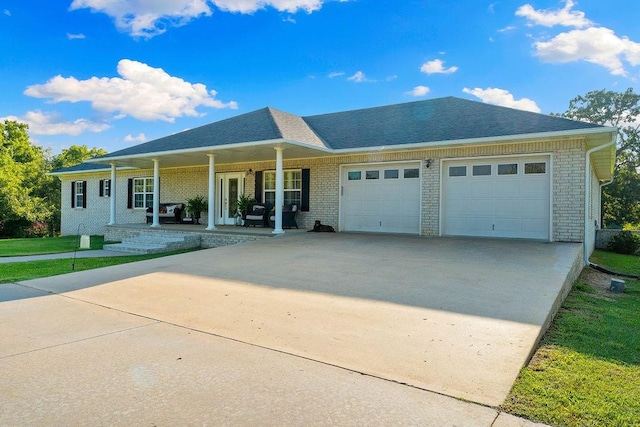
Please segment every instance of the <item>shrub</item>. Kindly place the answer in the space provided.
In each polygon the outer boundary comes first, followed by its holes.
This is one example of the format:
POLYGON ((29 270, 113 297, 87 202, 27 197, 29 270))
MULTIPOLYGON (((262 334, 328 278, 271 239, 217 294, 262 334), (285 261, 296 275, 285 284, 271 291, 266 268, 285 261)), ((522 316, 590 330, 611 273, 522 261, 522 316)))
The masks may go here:
POLYGON ((49 235, 49 228, 48 224, 43 222, 35 221, 32 225, 32 226, 27 229, 27 233, 28 237, 45 237, 49 235))
POLYGON ((635 254, 640 248, 640 238, 635 235, 629 231, 624 230, 612 238, 608 245, 609 250, 619 253, 624 254, 635 254))

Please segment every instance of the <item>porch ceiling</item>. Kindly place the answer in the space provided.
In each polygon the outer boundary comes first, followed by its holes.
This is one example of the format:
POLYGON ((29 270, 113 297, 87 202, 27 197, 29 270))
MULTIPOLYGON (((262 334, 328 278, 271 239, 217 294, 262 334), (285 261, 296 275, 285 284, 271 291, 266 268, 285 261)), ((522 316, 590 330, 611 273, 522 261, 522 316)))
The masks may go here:
POLYGON ((284 159, 319 157, 331 155, 327 150, 319 148, 301 145, 293 142, 281 140, 255 144, 239 144, 183 150, 179 150, 118 157, 97 158, 86 161, 91 163, 108 164, 114 162, 118 167, 153 168, 153 159, 159 159, 160 168, 198 166, 208 165, 208 154, 215 154, 215 164, 244 163, 248 162, 275 161, 276 157, 275 147, 282 147, 284 159))

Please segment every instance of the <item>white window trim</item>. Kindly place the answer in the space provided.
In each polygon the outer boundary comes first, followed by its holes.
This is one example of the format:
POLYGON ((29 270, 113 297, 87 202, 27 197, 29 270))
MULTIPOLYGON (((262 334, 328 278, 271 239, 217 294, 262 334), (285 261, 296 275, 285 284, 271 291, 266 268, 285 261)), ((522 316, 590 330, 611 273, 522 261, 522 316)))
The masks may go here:
MULTIPOLYGON (((298 210, 300 210, 302 202, 303 191, 302 186, 302 169, 284 169, 282 173, 291 172, 298 172, 300 175, 300 189, 291 189, 283 188, 284 193, 288 191, 290 192, 295 191, 299 192, 300 196, 299 198, 300 202, 299 203, 298 210)), ((268 170, 263 172, 262 195, 262 200, 267 201, 267 192, 275 194, 275 189, 271 190, 266 190, 266 181, 267 183, 266 175, 272 173, 275 175, 276 171, 274 170, 268 170)), ((286 185, 286 182, 283 184, 286 185)))
POLYGON ((146 196, 150 194, 153 196, 154 192, 153 191, 153 186, 151 191, 149 192, 146 191, 146 184, 149 179, 154 185, 154 177, 137 177, 133 178, 132 201, 133 205, 133 209, 146 209, 150 207, 152 208, 153 204, 149 206, 146 205, 147 198, 146 196), (145 190, 142 192, 135 192, 136 184, 136 180, 143 180, 143 187, 145 190), (144 194, 143 201, 144 206, 136 206, 136 194, 144 194))
POLYGON ((84 181, 80 180, 78 181, 74 181, 74 198, 75 196, 74 204, 74 208, 77 209, 84 209, 84 204, 85 206, 84 200, 86 192, 85 186, 84 185, 84 181), (80 196, 80 203, 78 203, 79 198, 80 196), (78 191, 79 187, 82 191, 78 191))

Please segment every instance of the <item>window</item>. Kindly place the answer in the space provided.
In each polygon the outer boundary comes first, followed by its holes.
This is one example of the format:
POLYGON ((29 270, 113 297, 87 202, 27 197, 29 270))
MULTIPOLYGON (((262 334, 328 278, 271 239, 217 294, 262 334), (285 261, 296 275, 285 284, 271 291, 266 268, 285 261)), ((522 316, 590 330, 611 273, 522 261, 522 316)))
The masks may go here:
POLYGON ((452 177, 462 176, 466 176, 466 166, 452 166, 450 167, 449 168, 449 176, 452 177))
POLYGON ((361 180, 361 172, 359 171, 349 171, 348 174, 348 179, 349 181, 356 180, 361 180))
POLYGON ((86 186, 86 181, 73 181, 72 184, 72 207, 77 208, 85 208, 86 206, 85 192, 86 186))
POLYGON ((384 179, 398 179, 399 177, 399 172, 397 169, 394 169, 390 170, 385 170, 384 173, 384 179))
POLYGON ((525 174, 542 174, 546 173, 546 163, 544 162, 539 162, 537 163, 525 163, 525 174))
POLYGON ((152 177, 147 178, 133 178, 133 202, 134 200, 133 208, 144 208, 153 207, 153 199, 154 181, 152 177))
POLYGON ((111 195, 111 180, 100 180, 100 187, 99 196, 102 197, 110 197, 111 195))
POLYGON ((408 169, 404 169, 404 177, 405 179, 410 178, 419 178, 419 169, 417 168, 406 168, 408 169))
MULTIPOLYGON (((283 170, 284 186, 284 204, 295 204, 301 207, 302 197, 302 170, 283 170)), ((265 203, 270 203, 271 205, 275 205, 275 192, 276 182, 275 171, 264 171, 264 199, 265 203)))
POLYGON ((472 170, 473 176, 484 176, 491 175, 491 165, 474 165, 472 170))
POLYGON ((375 180, 379 179, 379 171, 377 170, 373 170, 371 171, 366 171, 365 175, 365 179, 370 180, 375 180))
POLYGON ((517 163, 515 164, 499 164, 498 167, 498 175, 516 175, 518 172, 518 165, 517 163))

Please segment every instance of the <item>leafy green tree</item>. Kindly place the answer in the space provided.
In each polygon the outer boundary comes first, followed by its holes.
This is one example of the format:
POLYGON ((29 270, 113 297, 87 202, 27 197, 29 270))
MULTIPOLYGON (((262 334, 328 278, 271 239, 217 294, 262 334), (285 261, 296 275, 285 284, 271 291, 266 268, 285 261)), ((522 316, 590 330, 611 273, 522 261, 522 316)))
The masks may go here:
POLYGON ((27 132, 27 125, 13 121, 6 120, 0 123, 0 236, 9 237, 22 235, 26 227, 36 222, 45 222, 51 217, 54 209, 51 203, 39 194, 39 190, 46 182, 47 163, 45 157, 46 153, 41 147, 35 146, 30 142, 27 132))
POLYGON ((633 89, 629 88, 623 93, 604 90, 592 91, 583 96, 578 96, 570 101, 568 110, 561 116, 572 119, 603 125, 618 127, 616 158, 613 183, 603 188, 603 225, 609 227, 620 227, 630 224, 636 225, 640 223, 640 175, 637 170, 640 166, 640 94, 634 93, 633 89))

